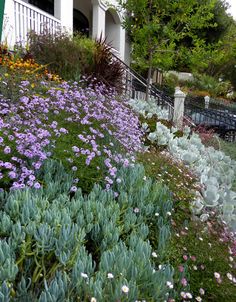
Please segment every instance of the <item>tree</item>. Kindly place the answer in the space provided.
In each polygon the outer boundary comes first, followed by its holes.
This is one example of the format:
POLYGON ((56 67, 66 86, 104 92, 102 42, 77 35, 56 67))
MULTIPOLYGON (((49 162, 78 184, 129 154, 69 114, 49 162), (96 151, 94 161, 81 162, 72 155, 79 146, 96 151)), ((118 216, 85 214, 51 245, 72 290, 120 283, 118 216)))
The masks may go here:
POLYGON ((220 78, 220 77, 231 82, 236 90, 236 22, 234 21, 229 28, 227 32, 220 42, 218 43, 219 47, 215 49, 208 61, 208 65, 203 71, 208 74, 215 77, 220 78))
POLYGON ((159 68, 167 70, 176 65, 176 59, 178 62, 180 54, 190 57, 189 53, 193 52, 193 48, 198 53, 207 48, 209 37, 201 33, 217 27, 214 13, 220 0, 153 0, 128 0, 124 1, 120 0, 121 7, 127 11, 127 15, 124 21, 124 26, 130 35, 132 43, 132 56, 136 63, 142 68, 148 69, 147 90, 147 99, 152 72, 153 68, 159 68))

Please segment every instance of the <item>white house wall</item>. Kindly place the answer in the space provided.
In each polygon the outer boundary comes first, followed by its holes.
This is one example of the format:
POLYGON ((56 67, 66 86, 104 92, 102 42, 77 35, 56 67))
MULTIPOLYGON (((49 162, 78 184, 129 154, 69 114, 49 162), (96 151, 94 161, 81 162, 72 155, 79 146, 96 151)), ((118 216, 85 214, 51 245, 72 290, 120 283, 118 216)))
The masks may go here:
POLYGON ((125 59, 125 30, 121 27, 122 17, 115 9, 118 5, 118 1, 114 0, 54 0, 54 16, 48 14, 32 5, 28 4, 28 0, 6 0, 5 5, 3 30, 2 39, 3 41, 7 41, 8 45, 12 46, 21 39, 25 44, 27 39, 27 31, 35 28, 32 28, 32 24, 39 23, 36 28, 43 27, 44 20, 46 20, 51 30, 52 26, 54 31, 57 25, 59 25, 63 28, 72 33, 73 29, 73 10, 74 8, 80 11, 89 20, 90 34, 93 38, 107 37, 109 43, 110 41, 121 59, 125 59), (15 11, 16 4, 22 7, 25 5, 28 8, 20 9, 16 15, 15 11), (39 16, 36 23, 34 15, 31 11, 35 10, 39 16))
POLYGON ((106 22, 105 29, 105 34, 108 42, 112 44, 114 48, 118 51, 120 51, 120 23, 117 24, 110 10, 107 10, 106 13, 106 19, 105 24, 106 22))
POLYGON ((73 0, 55 0, 54 3, 54 16, 61 21, 61 25, 63 29, 63 27, 68 30, 66 31, 72 32, 73 28, 73 0))
POLYGON ((13 45, 15 42, 15 34, 14 17, 15 19, 14 12, 14 2, 11 0, 7 1, 5 1, 4 17, 3 24, 2 40, 3 42, 8 44, 9 45, 13 45))

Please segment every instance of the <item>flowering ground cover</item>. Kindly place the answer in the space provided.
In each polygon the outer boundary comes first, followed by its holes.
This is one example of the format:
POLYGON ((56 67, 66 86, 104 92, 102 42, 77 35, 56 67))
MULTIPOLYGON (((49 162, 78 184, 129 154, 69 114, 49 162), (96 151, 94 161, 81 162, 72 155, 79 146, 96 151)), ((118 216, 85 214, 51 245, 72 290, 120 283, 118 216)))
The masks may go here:
MULTIPOLYGON (((145 164, 147 174, 160 180, 171 188, 174 200, 172 218, 173 231, 170 245, 166 252, 166 258, 175 268, 175 288, 179 288, 179 296, 174 301, 214 301, 233 300, 236 295, 236 248, 235 233, 229 228, 230 224, 226 225, 221 215, 229 200, 226 193, 220 201, 224 207, 218 205, 194 207, 190 206, 196 200, 196 196, 203 198, 202 193, 206 188, 207 177, 204 178, 204 171, 212 171, 209 177, 215 176, 219 182, 219 189, 229 191, 234 179, 232 172, 235 163, 222 153, 211 148, 206 149, 196 133, 192 137, 189 132, 182 133, 178 131, 176 136, 176 129, 170 127, 169 123, 161 123, 155 109, 151 105, 151 112, 149 116, 147 111, 143 112, 141 107, 142 120, 146 135, 145 143, 150 142, 152 146, 147 153, 139 159, 145 164), (201 169, 194 169, 201 159, 204 163, 201 169), (202 157, 197 155, 199 150, 203 150, 202 157), (219 155, 222 162, 215 160, 219 155), (187 201, 185 209, 183 201, 187 201), (231 172, 225 173, 228 168, 231 172), (195 213, 193 217, 191 212, 195 213), (180 166, 184 164, 184 168, 180 166)), ((208 199, 211 203, 214 199, 215 190, 212 196, 208 199)), ((228 212, 230 219, 235 216, 228 212)))
POLYGON ((2 187, 22 188, 26 185, 29 186, 40 187, 40 183, 37 179, 37 171, 41 166, 44 160, 51 157, 62 161, 68 169, 73 171, 75 178, 75 184, 71 190, 76 191, 76 184, 79 180, 83 188, 88 191, 95 182, 105 181, 108 188, 116 177, 117 165, 128 165, 132 160, 132 154, 141 148, 141 132, 138 127, 138 119, 124 102, 120 102, 117 95, 108 91, 102 86, 95 88, 83 88, 75 84, 61 83, 56 87, 48 86, 47 82, 41 82, 43 89, 43 95, 35 95, 29 81, 22 81, 19 87, 19 100, 15 102, 9 99, 2 98, 0 106, 1 114, 1 149, 3 156, 1 160, 1 179, 2 187), (104 170, 108 171, 104 177, 104 170))
MULTIPOLYGON (((194 208, 192 203, 196 201, 196 191, 201 197, 207 185, 216 186, 216 182, 206 183, 213 175, 219 182, 219 190, 231 188, 230 177, 234 163, 219 152, 209 160, 205 157, 207 153, 198 136, 169 129, 172 125, 166 120, 166 111, 162 112, 152 104, 148 114, 148 105, 141 104, 141 117, 138 112, 139 103, 132 109, 127 101, 113 90, 108 89, 103 85, 90 84, 85 80, 78 82, 63 82, 58 75, 50 79, 35 65, 22 64, 17 72, 15 65, 0 64, 1 79, 0 90, 0 212, 0 301, 59 301, 124 302, 145 301, 149 302, 200 301, 233 301, 236 294, 236 236, 220 218, 222 207, 220 203, 226 195, 217 200, 217 206, 207 207, 194 208), (208 164, 216 165, 218 158, 225 159, 224 172, 221 178, 220 165, 209 175, 208 164), (196 164, 200 160, 202 169, 196 164), (10 77, 15 73, 17 77, 10 77)), ((206 200, 209 204, 216 195, 206 200)))
POLYGON ((201 187, 197 180, 197 176, 190 171, 183 163, 177 161, 165 151, 159 151, 156 149, 140 156, 139 160, 142 161, 145 167, 146 174, 157 179, 169 187, 172 193, 173 202, 172 223, 172 233, 171 240, 165 255, 165 260, 170 262, 175 269, 174 280, 175 287, 179 292, 179 297, 174 301, 185 301, 192 297, 190 300, 203 301, 222 301, 226 298, 233 301, 236 294, 236 248, 236 243, 234 235, 229 231, 225 225, 220 222, 213 210, 207 214, 207 221, 196 219, 192 221, 192 214, 189 206, 194 199, 196 190, 199 192, 201 187))

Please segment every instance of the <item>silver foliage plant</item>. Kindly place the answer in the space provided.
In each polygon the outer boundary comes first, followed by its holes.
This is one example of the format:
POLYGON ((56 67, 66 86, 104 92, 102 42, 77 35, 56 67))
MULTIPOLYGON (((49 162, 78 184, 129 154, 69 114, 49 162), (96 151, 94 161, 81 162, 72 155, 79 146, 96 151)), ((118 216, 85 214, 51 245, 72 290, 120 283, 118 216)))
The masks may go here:
MULTIPOLYGON (((201 215, 202 220, 208 219, 207 218, 206 214, 203 214, 204 209, 215 209, 219 212, 221 219, 227 223, 232 230, 236 231, 236 193, 231 190, 232 184, 235 178, 236 170, 236 162, 222 152, 214 149, 213 147, 205 147, 202 143, 199 135, 195 133, 190 134, 190 128, 185 127, 183 137, 177 137, 173 134, 178 130, 174 128, 170 129, 158 121, 154 132, 150 132, 146 124, 143 125, 143 129, 147 132, 149 141, 160 146, 166 146, 171 155, 183 161, 199 178, 202 189, 200 194, 196 191, 196 198, 192 203, 192 210, 194 214, 201 215)), ((138 112, 148 118, 149 107, 147 103, 144 109, 143 104, 138 101, 134 109, 138 112)), ((155 111, 162 110, 156 105, 155 111)), ((150 112, 153 113, 153 104, 150 108, 150 112)))
POLYGON ((126 301, 147 300, 164 301, 167 296, 171 296, 174 272, 172 267, 162 261, 170 236, 170 216, 172 205, 169 192, 166 188, 146 177, 144 168, 139 165, 119 170, 117 181, 113 188, 116 192, 104 190, 97 184, 88 196, 83 196, 80 190, 74 193, 69 192, 73 180, 65 171, 62 164, 47 159, 43 168, 38 176, 45 185, 39 189, 31 188, 0 193, 1 214, 0 219, 0 301, 33 301, 44 302, 53 301, 57 302, 74 301, 126 301))
POLYGON ((155 98, 150 97, 148 102, 147 102, 144 100, 139 100, 133 99, 129 100, 129 103, 132 108, 137 112, 145 117, 150 118, 154 115, 156 115, 159 119, 163 119, 168 120, 169 112, 167 109, 158 107, 156 104, 156 102, 155 98))

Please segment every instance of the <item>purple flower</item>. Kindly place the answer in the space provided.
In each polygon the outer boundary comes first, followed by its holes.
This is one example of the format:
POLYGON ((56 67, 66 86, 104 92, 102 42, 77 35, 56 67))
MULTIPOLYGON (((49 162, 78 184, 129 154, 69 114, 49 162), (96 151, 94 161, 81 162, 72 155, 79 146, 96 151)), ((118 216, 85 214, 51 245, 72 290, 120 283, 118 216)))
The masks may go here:
POLYGON ((108 177, 105 177, 106 182, 111 185, 112 183, 113 185, 113 180, 108 177))
POLYGON ((33 175, 29 175, 29 179, 30 181, 34 181, 35 180, 35 176, 33 175))
POLYGON ((38 189, 42 186, 37 182, 34 183, 34 188, 37 189, 38 189))
POLYGON ((34 166, 36 170, 40 169, 41 165, 40 161, 39 163, 38 161, 37 164, 36 162, 34 166))
POLYGON ((13 166, 12 165, 10 162, 5 162, 4 165, 6 169, 12 169, 13 166))
POLYGON ((12 171, 8 173, 9 177, 12 179, 16 178, 17 176, 17 174, 13 171, 12 171))
POLYGON ((11 148, 8 146, 7 145, 4 149, 4 153, 7 154, 11 153, 11 148))
POLYGON ((74 152, 79 152, 80 150, 77 146, 73 146, 72 149, 74 152))
POLYGON ((64 128, 60 128, 59 131, 62 133, 67 134, 68 132, 69 131, 64 128))
MULTIPOLYGON (((10 174, 13 178, 15 172, 17 179, 11 187, 21 189, 25 183, 29 186, 36 185, 34 175, 36 170, 38 170, 51 153, 50 152, 57 154, 53 149, 58 147, 58 140, 65 139, 63 134, 67 134, 69 129, 64 128, 70 122, 78 126, 78 133, 70 133, 71 139, 68 140, 67 151, 70 162, 75 162, 76 157, 80 157, 89 166, 92 160, 99 156, 104 156, 107 179, 107 188, 111 186, 114 181, 110 178, 115 178, 117 173, 115 163, 123 163, 124 166, 130 166, 129 160, 133 161, 135 153, 140 150, 142 144, 141 139, 143 134, 139 129, 139 122, 137 117, 127 105, 126 103, 117 98, 114 92, 105 90, 104 86, 80 88, 77 83, 68 84, 64 82, 54 88, 46 82, 43 82, 46 97, 42 97, 34 95, 29 96, 29 91, 26 96, 26 87, 30 84, 26 81, 20 85, 22 95, 19 102, 9 102, 9 100, 2 99, 0 103, 0 127, 1 131, 0 144, 4 143, 5 137, 12 142, 12 146, 14 146, 14 154, 8 162, 2 162, 0 166, 4 167, 14 172, 10 174), (57 114, 57 121, 52 121, 51 116, 48 116, 48 112, 57 114), (83 142, 83 148, 75 147, 78 139, 83 142), (123 151, 122 154, 117 153, 116 147, 118 143, 123 151), (18 164, 15 166, 12 165, 13 162, 18 164), (32 163, 30 168, 28 163, 32 163), (116 142, 113 146, 113 141, 116 142), (73 153, 71 156, 71 149, 73 153)), ((4 146, 4 152, 7 154, 13 152, 9 146, 4 146)), ((104 168, 104 166, 97 165, 97 169, 104 168)))
POLYGON ((21 81, 21 86, 25 87, 29 85, 31 83, 28 81, 21 81))
POLYGON ((72 186, 70 190, 72 192, 76 192, 77 191, 77 187, 76 186, 72 186))

